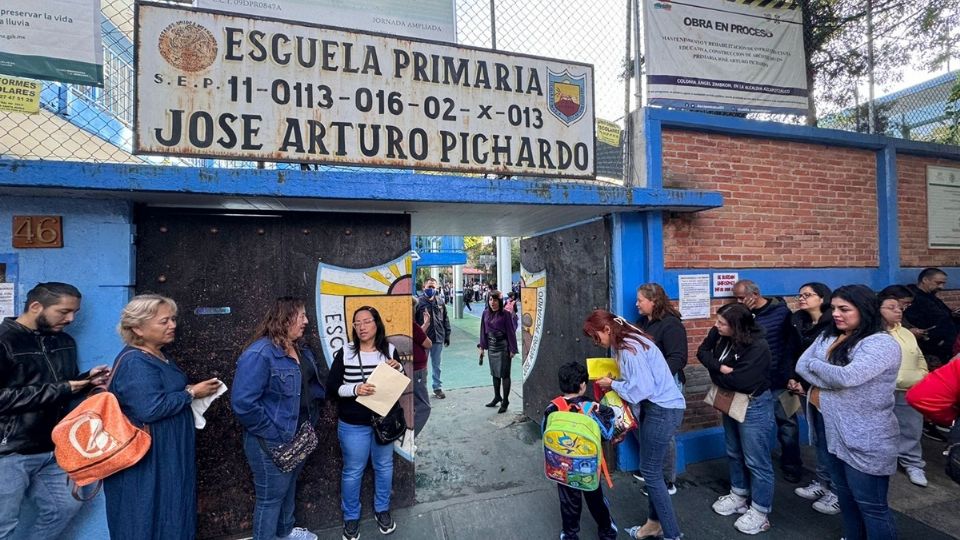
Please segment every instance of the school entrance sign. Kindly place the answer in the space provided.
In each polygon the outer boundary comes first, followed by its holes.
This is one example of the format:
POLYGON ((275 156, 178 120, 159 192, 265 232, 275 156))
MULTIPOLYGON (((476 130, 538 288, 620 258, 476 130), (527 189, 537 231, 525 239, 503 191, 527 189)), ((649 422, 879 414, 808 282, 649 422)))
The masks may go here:
POLYGON ((802 20, 799 6, 792 0, 772 2, 753 2, 749 0, 687 0, 680 2, 665 0, 644 0, 645 41, 648 99, 649 104, 704 111, 754 112, 806 114, 808 103, 802 20))
POLYGON ((136 33, 136 99, 134 123, 134 152, 140 154, 396 167, 480 173, 588 178, 595 177, 593 67, 585 64, 324 27, 144 3, 138 5, 136 33))

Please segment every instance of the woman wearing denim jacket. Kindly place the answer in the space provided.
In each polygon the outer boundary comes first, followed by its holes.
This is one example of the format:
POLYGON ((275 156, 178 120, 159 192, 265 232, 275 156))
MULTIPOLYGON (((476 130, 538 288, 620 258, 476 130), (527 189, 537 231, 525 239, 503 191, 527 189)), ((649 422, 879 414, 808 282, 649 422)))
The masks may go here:
POLYGON ((302 423, 315 424, 319 417, 319 406, 324 394, 314 357, 310 350, 300 345, 308 321, 303 300, 285 296, 276 300, 257 329, 251 342, 239 357, 231 397, 233 410, 244 430, 244 452, 253 473, 256 498, 253 523, 253 540, 270 540, 281 538, 301 540, 316 540, 317 536, 303 528, 294 527, 296 480, 303 467, 302 463, 292 471, 285 473, 278 469, 267 450, 292 441, 302 423))
POLYGON ((732 492, 719 498, 712 507, 715 512, 722 515, 742 514, 733 526, 745 534, 755 534, 768 530, 770 525, 767 515, 772 511, 774 488, 774 476, 771 454, 770 434, 774 427, 774 405, 768 372, 771 356, 762 328, 757 325, 750 310, 741 304, 727 304, 718 309, 716 323, 698 349, 697 357, 708 371, 713 383, 720 388, 750 395, 750 399, 744 422, 739 422, 726 414, 722 415, 732 492))
POLYGON ((604 376, 596 381, 601 388, 614 390, 629 404, 640 425, 640 471, 645 479, 648 496, 648 520, 641 526, 631 527, 626 531, 631 538, 639 539, 650 538, 678 539, 682 537, 679 525, 663 475, 664 464, 670 440, 681 424, 686 404, 663 355, 648 335, 605 310, 595 310, 584 322, 583 331, 596 345, 610 348, 617 361, 620 373, 619 381, 604 376))

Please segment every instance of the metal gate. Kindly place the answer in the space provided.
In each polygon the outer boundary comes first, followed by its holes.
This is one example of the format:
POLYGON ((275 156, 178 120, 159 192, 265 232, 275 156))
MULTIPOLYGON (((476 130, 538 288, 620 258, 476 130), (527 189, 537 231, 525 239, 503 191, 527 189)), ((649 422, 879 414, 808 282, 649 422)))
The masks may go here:
MULTIPOLYGON (((408 215, 308 213, 259 215, 224 214, 177 209, 139 208, 137 212, 137 292, 155 292, 174 298, 180 306, 177 339, 169 350, 193 382, 215 376, 231 385, 235 372, 236 360, 269 305, 277 296, 290 295, 304 298, 311 321, 306 338, 317 357, 324 378, 327 370, 317 329, 321 322, 315 321, 318 262, 349 268, 365 268, 406 253, 410 248, 410 224, 408 215)), ((251 529, 254 502, 252 476, 243 453, 241 429, 230 410, 229 393, 216 402, 207 413, 207 427, 197 433, 199 539, 223 536, 251 529)), ((332 407, 326 407, 319 429, 321 446, 309 460, 299 480, 297 522, 314 529, 340 520, 339 476, 342 464, 332 407)), ((414 468, 408 460, 395 460, 394 505, 398 507, 414 503, 414 468)), ((363 486, 364 501, 372 497, 372 480, 369 470, 363 486)))

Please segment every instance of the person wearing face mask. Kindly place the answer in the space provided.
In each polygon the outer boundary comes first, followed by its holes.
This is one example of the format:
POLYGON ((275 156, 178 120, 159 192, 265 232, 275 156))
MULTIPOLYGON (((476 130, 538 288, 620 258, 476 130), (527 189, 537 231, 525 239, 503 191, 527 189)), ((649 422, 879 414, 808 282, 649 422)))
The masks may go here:
POLYGON ((450 345, 451 328, 445 305, 437 299, 437 280, 429 277, 424 283, 424 290, 415 311, 415 323, 422 326, 426 319, 425 314, 429 313, 429 325, 425 330, 427 336, 432 342, 429 356, 432 372, 432 387, 435 398, 444 400, 446 396, 442 389, 441 372, 441 359, 443 348, 450 345))
POLYGON ((312 429, 319 419, 321 401, 325 394, 319 379, 319 373, 313 353, 304 343, 303 336, 308 323, 303 299, 282 296, 274 302, 255 331, 250 343, 239 357, 231 395, 233 411, 244 430, 244 452, 252 470, 256 497, 253 521, 253 540, 273 540, 277 538, 304 540, 316 540, 317 536, 304 528, 294 526, 294 512, 297 479, 305 463, 301 462, 291 471, 285 472, 278 468, 271 456, 271 450, 290 442, 301 432, 312 429))

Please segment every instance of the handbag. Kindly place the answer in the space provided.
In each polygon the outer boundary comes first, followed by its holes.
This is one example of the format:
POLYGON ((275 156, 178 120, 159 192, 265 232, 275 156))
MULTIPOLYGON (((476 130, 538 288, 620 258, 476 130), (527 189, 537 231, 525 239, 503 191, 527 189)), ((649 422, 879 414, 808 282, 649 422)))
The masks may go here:
POLYGON ((377 443, 383 445, 391 443, 401 438, 404 434, 407 428, 404 417, 404 410, 397 402, 392 409, 384 416, 374 415, 371 423, 377 443))
POLYGON ((309 421, 305 421, 299 427, 297 432, 291 441, 269 449, 264 440, 258 437, 257 439, 261 447, 271 458, 276 467, 283 473, 288 473, 292 471, 307 459, 307 457, 318 447, 318 439, 315 431, 309 421))
POLYGON ((749 404, 750 398, 748 394, 743 393, 721 388, 714 384, 712 384, 704 400, 704 402, 734 419, 740 423, 744 422, 749 404))

